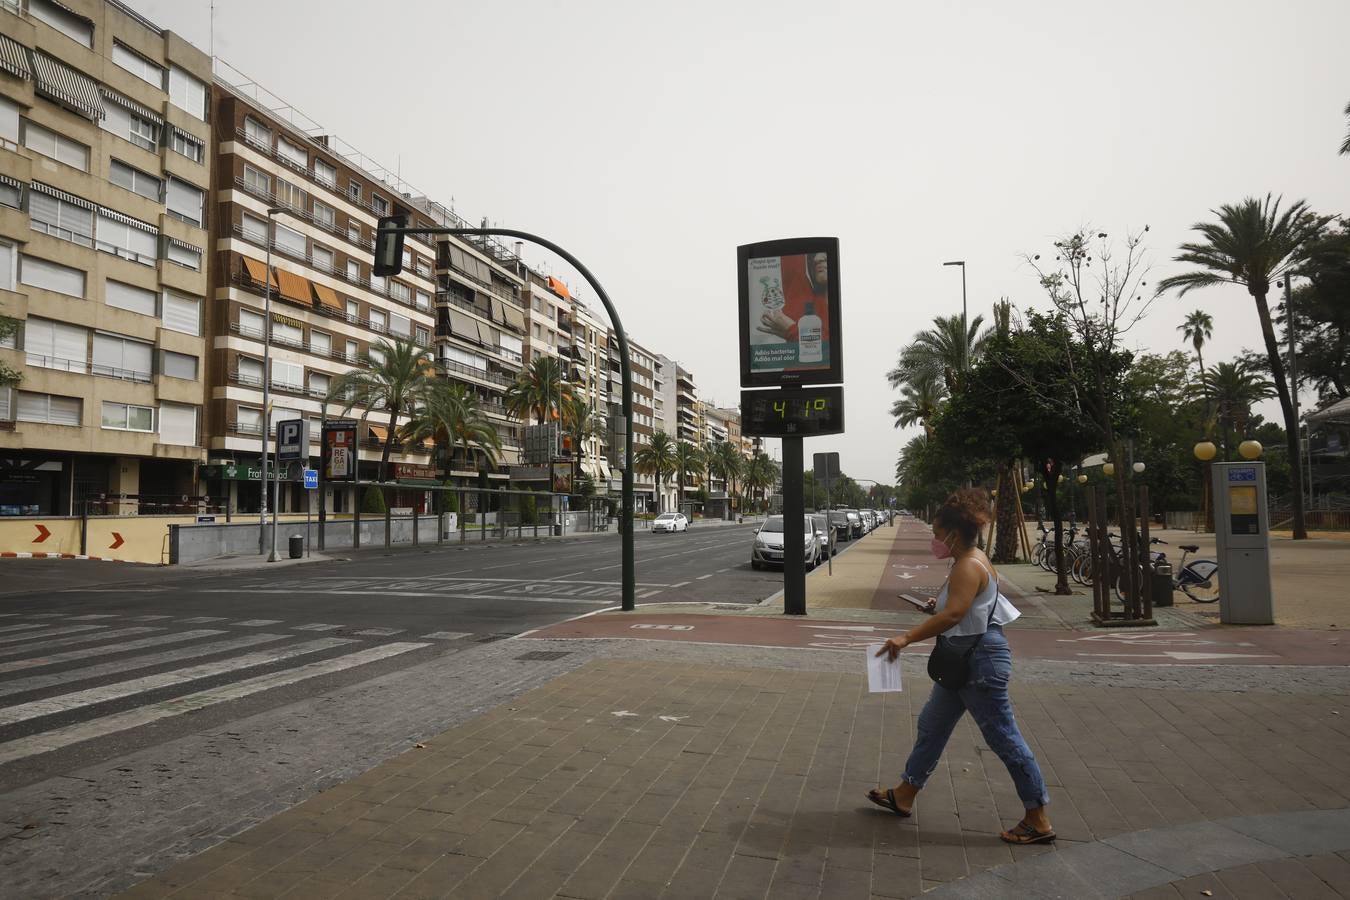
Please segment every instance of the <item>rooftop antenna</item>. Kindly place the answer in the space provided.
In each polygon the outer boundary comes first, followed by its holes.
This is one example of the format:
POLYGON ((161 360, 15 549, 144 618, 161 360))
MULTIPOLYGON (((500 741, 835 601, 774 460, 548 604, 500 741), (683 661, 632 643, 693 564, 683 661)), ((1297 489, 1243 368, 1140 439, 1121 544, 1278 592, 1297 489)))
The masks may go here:
POLYGON ((209 54, 214 59, 214 0, 209 3, 209 54))

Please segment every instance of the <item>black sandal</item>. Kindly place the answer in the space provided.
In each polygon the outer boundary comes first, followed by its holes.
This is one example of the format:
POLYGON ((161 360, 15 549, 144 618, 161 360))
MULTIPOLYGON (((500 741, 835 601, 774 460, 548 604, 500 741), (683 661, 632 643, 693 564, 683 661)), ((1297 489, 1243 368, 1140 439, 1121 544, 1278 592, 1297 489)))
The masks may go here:
POLYGON ((891 811, 902 818, 909 818, 912 814, 912 810, 906 810, 899 806, 893 789, 888 789, 882 794, 879 788, 870 790, 867 795, 867 799, 875 804, 891 811))
POLYGON ((1056 841, 1055 831, 1041 832, 1023 820, 1007 832, 1000 833, 1000 837, 1004 842, 1017 845, 1046 843, 1056 841))

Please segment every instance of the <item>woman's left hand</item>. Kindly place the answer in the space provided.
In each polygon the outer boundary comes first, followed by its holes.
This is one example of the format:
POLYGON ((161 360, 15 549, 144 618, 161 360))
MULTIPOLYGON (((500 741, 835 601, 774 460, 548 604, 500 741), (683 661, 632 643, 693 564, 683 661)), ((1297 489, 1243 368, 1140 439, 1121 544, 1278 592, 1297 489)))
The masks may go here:
POLYGON ((909 645, 910 642, 907 635, 901 635, 901 636, 888 639, 883 646, 874 656, 880 657, 885 654, 890 662, 894 662, 897 657, 903 648, 909 645))

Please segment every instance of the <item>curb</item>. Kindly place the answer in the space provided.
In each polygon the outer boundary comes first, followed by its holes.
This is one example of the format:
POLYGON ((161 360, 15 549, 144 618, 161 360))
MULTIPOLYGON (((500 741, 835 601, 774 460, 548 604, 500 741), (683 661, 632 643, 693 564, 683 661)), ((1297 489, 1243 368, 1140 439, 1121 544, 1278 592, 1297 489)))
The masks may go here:
POLYGON ((123 560, 110 558, 77 554, 38 552, 6 552, 0 552, 0 558, 27 559, 48 559, 81 560, 116 562, 127 562, 123 560))

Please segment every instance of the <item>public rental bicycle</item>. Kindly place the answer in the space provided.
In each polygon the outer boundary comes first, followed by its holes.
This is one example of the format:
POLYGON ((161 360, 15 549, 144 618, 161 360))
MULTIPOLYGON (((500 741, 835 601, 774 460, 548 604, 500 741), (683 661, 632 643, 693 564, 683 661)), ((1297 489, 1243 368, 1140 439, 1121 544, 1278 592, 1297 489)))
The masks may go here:
MULTIPOLYGON (((1171 574, 1172 591, 1180 590, 1196 603, 1211 604, 1220 601, 1219 566, 1214 559, 1195 559, 1187 561, 1190 555, 1199 551, 1198 544, 1177 545, 1183 552, 1180 563, 1171 574)), ((1121 555, 1120 550, 1116 545, 1117 535, 1107 532, 1107 538, 1114 556, 1112 570, 1120 569, 1113 586, 1118 600, 1124 596, 1124 571, 1120 563, 1121 555)), ((1149 562, 1140 569, 1146 569, 1150 575, 1160 566, 1168 563, 1165 552, 1149 550, 1148 554, 1149 562)), ((1152 545, 1167 544, 1164 540, 1154 537, 1148 542, 1152 545)))

